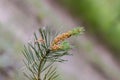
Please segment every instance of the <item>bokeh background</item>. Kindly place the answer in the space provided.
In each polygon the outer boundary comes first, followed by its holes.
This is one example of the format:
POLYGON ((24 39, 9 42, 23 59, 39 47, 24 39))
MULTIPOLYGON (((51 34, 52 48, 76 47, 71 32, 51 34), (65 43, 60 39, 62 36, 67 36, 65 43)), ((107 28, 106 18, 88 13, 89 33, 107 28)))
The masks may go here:
POLYGON ((58 64, 58 70, 61 75, 63 80, 120 80, 120 0, 0 0, 0 80, 26 80, 23 74, 24 69, 24 65, 22 61, 23 60, 23 56, 21 52, 23 48, 23 45, 30 41, 33 37, 33 33, 35 32, 41 27, 47 26, 56 31, 60 31, 63 32, 71 29, 72 28, 79 26, 83 26, 85 28, 85 32, 82 36, 73 38, 72 40, 72 37, 70 41, 75 47, 76 48, 72 50, 73 56, 68 56, 64 58, 68 60, 66 63, 58 64))

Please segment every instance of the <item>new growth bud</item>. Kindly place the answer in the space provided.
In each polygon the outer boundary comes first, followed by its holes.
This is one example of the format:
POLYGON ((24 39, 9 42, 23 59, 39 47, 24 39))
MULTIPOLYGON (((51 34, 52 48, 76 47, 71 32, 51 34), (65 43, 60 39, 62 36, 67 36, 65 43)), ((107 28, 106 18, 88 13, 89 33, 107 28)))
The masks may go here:
POLYGON ((74 28, 74 29, 67 32, 61 34, 56 37, 55 38, 52 43, 51 48, 51 50, 55 51, 61 49, 66 50, 70 49, 70 46, 68 42, 62 42, 65 40, 71 37, 71 36, 78 35, 82 33, 83 33, 84 29, 83 27, 76 27, 78 28, 74 28))

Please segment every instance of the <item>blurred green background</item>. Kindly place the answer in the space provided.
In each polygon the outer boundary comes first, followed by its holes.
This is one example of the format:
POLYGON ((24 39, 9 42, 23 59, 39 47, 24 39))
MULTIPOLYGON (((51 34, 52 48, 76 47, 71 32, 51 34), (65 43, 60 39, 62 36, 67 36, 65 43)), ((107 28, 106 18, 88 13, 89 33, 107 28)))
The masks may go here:
POLYGON ((120 14, 120 0, 0 0, 0 80, 28 80, 23 76, 23 71, 25 70, 23 62, 22 62, 24 57, 23 56, 21 52, 23 48, 23 45, 30 41, 33 37, 33 33, 35 32, 41 27, 47 26, 52 28, 54 31, 58 31, 63 32, 71 29, 72 28, 79 26, 83 26, 85 28, 85 32, 82 36, 78 37, 75 37, 72 39, 70 41, 75 48, 70 52, 74 54, 73 55, 73 56, 64 57, 69 61, 61 64, 58 64, 58 69, 61 74, 62 78, 68 80, 120 80, 120 46, 120 18, 119 20, 120 14))
POLYGON ((119 49, 120 43, 120 30, 119 32, 120 28, 119 18, 120 12, 120 0, 99 0, 101 1, 97 0, 73 0, 75 1, 71 0, 58 0, 64 7, 65 5, 65 8, 70 10, 70 13, 74 16, 77 21, 82 20, 84 26, 85 25, 87 29, 88 30, 100 41, 107 45, 111 51, 113 51, 116 56, 120 57, 120 47, 119 49))

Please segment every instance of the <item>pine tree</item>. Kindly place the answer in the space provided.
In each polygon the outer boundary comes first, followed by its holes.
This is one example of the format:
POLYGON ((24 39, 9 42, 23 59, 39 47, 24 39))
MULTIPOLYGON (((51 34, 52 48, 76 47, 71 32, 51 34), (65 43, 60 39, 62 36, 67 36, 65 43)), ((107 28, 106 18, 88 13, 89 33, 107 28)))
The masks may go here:
POLYGON ((84 30, 82 27, 78 27, 74 29, 64 33, 60 34, 56 36, 55 34, 54 37, 52 37, 53 35, 49 28, 41 28, 39 29, 40 37, 39 39, 36 34, 35 32, 34 35, 35 39, 34 41, 27 44, 27 46, 24 46, 23 55, 24 53, 25 58, 24 62, 26 67, 27 68, 29 72, 24 73, 26 77, 30 80, 58 80, 59 78, 59 74, 57 74, 56 69, 53 64, 57 62, 62 62, 66 60, 62 59, 63 56, 70 55, 70 53, 68 52, 71 48, 70 44, 66 41, 66 39, 71 37, 72 36, 81 34, 84 30))

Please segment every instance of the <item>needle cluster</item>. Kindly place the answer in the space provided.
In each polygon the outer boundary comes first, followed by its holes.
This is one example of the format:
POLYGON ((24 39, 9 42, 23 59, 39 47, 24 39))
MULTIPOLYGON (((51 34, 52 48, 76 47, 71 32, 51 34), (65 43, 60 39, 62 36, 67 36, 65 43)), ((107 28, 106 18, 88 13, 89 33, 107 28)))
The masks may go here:
POLYGON ((72 30, 65 33, 61 34, 57 36, 51 37, 53 36, 52 31, 49 30, 51 29, 45 28, 40 28, 39 31, 39 33, 41 37, 39 39, 35 33, 34 34, 35 39, 34 42, 28 43, 28 45, 26 46, 24 46, 23 55, 24 53, 25 58, 24 62, 29 72, 24 73, 26 77, 30 80, 57 80, 59 79, 59 75, 57 74, 56 69, 53 65, 53 64, 57 62, 62 62, 66 60, 62 59, 62 57, 66 55, 71 55, 67 52, 71 49, 69 43, 64 41, 66 39, 73 35, 75 35, 83 32, 82 28, 76 28, 72 30))

